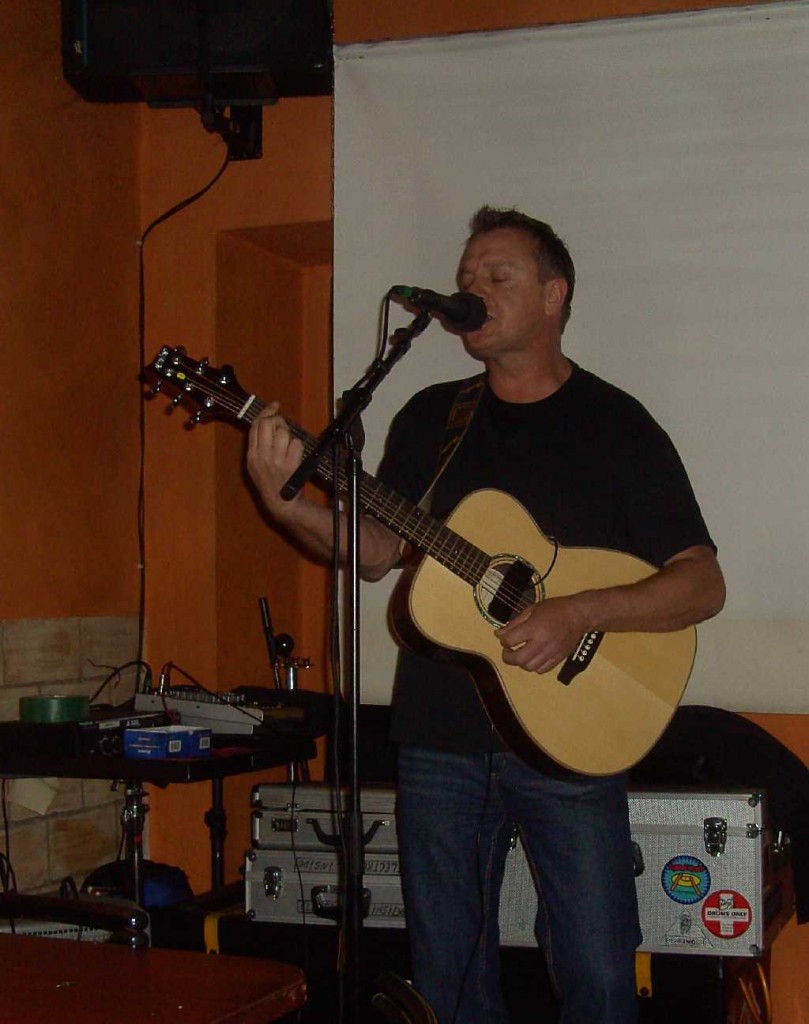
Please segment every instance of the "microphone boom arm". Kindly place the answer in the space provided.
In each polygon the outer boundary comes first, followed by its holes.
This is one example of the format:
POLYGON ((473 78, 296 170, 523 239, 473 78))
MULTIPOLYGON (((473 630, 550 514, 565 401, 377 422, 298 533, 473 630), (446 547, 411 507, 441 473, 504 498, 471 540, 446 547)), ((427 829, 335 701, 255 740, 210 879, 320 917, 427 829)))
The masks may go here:
POLYGON ((394 366, 409 350, 413 339, 423 332, 433 320, 429 312, 422 310, 409 325, 392 332, 390 349, 385 356, 375 359, 363 377, 348 391, 343 396, 339 411, 318 438, 314 447, 283 486, 280 493, 282 498, 288 501, 295 497, 304 485, 315 473, 322 457, 329 448, 347 434, 364 409, 369 405, 374 391, 394 366))

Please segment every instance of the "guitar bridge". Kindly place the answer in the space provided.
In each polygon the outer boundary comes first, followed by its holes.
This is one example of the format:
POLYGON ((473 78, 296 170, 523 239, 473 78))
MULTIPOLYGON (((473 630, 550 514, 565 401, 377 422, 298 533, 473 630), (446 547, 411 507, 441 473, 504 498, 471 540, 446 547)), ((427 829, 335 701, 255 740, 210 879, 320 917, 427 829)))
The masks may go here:
POLYGON ((568 686, 577 676, 586 669, 594 656, 603 638, 603 632, 592 631, 585 634, 575 651, 567 658, 557 675, 558 681, 568 686))

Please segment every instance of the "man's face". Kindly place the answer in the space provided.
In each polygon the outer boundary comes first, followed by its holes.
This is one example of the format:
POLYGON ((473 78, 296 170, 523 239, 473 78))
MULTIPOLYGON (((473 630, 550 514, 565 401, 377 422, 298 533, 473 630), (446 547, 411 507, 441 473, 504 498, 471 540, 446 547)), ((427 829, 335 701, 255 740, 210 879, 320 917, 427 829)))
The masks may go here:
POLYGON ((460 290, 474 293, 485 301, 490 318, 478 331, 463 335, 464 343, 469 354, 481 359, 514 351, 524 351, 548 338, 551 319, 550 289, 554 282, 540 282, 534 242, 526 232, 511 228, 500 228, 471 239, 466 246, 458 269, 457 282, 460 290))

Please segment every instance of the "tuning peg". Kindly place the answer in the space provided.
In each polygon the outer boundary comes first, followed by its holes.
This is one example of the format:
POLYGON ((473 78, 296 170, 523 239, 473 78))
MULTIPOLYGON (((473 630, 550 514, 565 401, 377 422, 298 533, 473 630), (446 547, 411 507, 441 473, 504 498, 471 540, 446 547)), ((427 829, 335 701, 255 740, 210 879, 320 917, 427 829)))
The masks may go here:
POLYGON ((152 386, 151 391, 151 395, 158 395, 162 391, 162 387, 163 381, 161 380, 156 380, 152 386))

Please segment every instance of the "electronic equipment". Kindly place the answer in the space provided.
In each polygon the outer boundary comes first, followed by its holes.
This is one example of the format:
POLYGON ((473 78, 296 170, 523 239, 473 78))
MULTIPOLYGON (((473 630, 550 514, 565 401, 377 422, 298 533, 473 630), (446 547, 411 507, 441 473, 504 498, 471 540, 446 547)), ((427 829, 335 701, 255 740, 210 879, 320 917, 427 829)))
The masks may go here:
POLYGON ((109 942, 112 934, 109 930, 82 926, 55 921, 28 921, 15 918, 8 920, 0 920, 0 934, 26 935, 47 938, 67 939, 73 941, 96 942, 109 942))
POLYGON ((214 693, 198 687, 180 687, 167 687, 163 692, 156 690, 135 694, 135 709, 144 712, 164 711, 178 716, 182 724, 210 728, 213 734, 251 735, 274 730, 282 723, 301 723, 305 717, 305 710, 284 700, 288 691, 278 691, 277 699, 274 691, 262 689, 263 703, 251 698, 248 692, 228 692, 214 693))
POLYGON ((146 728, 170 724, 171 718, 164 710, 156 711, 132 709, 111 708, 107 709, 91 709, 89 718, 75 722, 34 722, 12 721, 0 722, 0 742, 4 749, 18 756, 44 757, 63 756, 123 756, 123 734, 127 728, 146 728))

